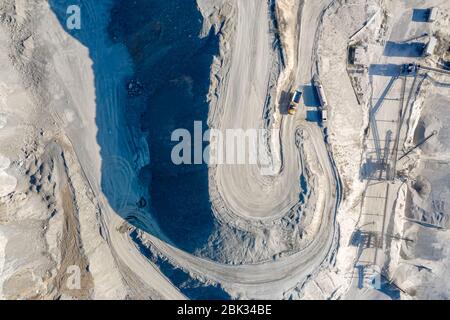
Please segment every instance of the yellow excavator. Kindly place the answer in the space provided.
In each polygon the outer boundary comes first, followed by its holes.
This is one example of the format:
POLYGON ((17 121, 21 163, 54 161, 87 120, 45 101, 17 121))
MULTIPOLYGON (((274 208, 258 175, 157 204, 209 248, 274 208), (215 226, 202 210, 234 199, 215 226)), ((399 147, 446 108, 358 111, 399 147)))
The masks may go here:
POLYGON ((291 115, 295 115, 297 111, 301 100, 302 94, 303 93, 299 90, 297 90, 293 93, 292 98, 288 109, 288 113, 291 115))

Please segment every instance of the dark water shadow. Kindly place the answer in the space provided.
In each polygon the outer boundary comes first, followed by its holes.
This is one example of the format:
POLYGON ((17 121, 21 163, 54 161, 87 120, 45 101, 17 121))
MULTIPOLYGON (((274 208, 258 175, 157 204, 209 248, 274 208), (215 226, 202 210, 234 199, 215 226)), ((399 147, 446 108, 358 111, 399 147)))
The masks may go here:
POLYGON ((181 269, 176 267, 169 262, 154 254, 150 249, 143 245, 138 238, 137 232, 135 231, 131 233, 131 237, 138 246, 141 253, 156 264, 162 273, 187 297, 193 300, 201 300, 205 299, 212 300, 231 300, 231 296, 219 285, 212 285, 204 284, 197 280, 181 269))
POLYGON ((360 169, 359 176, 361 180, 365 180, 369 179, 374 180, 380 180, 387 168, 387 166, 384 160, 378 160, 373 158, 375 157, 372 156, 368 156, 364 163, 362 165, 360 169))
POLYGON ((395 57, 413 57, 417 58, 423 56, 424 51, 426 46, 424 43, 419 42, 397 43, 399 42, 388 41, 385 46, 384 52, 384 56, 395 57))
POLYGON ((390 299, 395 300, 400 300, 401 298, 401 293, 400 291, 395 285, 388 281, 384 279, 382 279, 381 288, 380 287, 379 291, 387 295, 390 299))
POLYGON ((288 113, 291 96, 291 93, 283 90, 281 93, 279 101, 279 110, 281 114, 287 115, 288 113))
POLYGON ((320 107, 320 102, 316 88, 312 85, 305 85, 303 88, 303 100, 306 107, 320 107))
POLYGON ((414 145, 417 145, 419 142, 424 140, 425 138, 426 126, 423 120, 424 119, 419 119, 416 129, 414 133, 414 137, 413 141, 414 145))
POLYGON ((369 75, 374 76, 385 76, 392 77, 399 76, 401 72, 401 66, 396 64, 373 64, 369 66, 369 75))
MULTIPOLYGON (((209 106, 206 97, 209 87, 210 66, 214 55, 219 52, 217 37, 212 34, 202 40, 198 38, 202 25, 202 18, 195 1, 140 0, 130 1, 117 0, 112 8, 110 22, 107 30, 115 41, 125 45, 133 61, 135 73, 131 78, 139 80, 143 87, 141 96, 128 97, 125 114, 116 115, 127 119, 128 127, 142 130, 145 134, 150 150, 151 164, 140 173, 141 181, 147 181, 151 198, 140 202, 151 208, 152 215, 156 220, 163 231, 177 247, 192 253, 205 245, 214 227, 214 220, 209 199, 208 184, 208 169, 206 164, 176 166, 171 159, 171 151, 176 142, 171 142, 171 133, 178 128, 184 128, 190 131, 193 137, 194 121, 202 121, 205 130, 209 106)), ((88 1, 50 0, 50 5, 65 30, 86 47, 93 62, 93 71, 95 78, 96 104, 97 141, 101 149, 101 156, 103 160, 116 156, 102 146, 113 128, 106 128, 100 118, 108 115, 105 107, 111 95, 102 84, 105 75, 111 77, 111 70, 121 71, 117 61, 109 60, 104 51, 114 49, 98 46, 98 39, 88 36, 92 19, 89 15, 96 5, 88 1), (66 30, 67 6, 76 4, 81 6, 82 22, 82 30, 66 30)), ((103 190, 114 210, 126 220, 127 215, 119 203, 113 199, 114 195, 103 190)), ((152 232, 140 219, 131 219, 132 223, 148 232, 152 232)), ((105 161, 102 161, 102 190, 108 175, 105 161)), ((127 95, 127 79, 124 79, 123 90, 127 95)), ((128 177, 124 176, 122 181, 113 181, 118 185, 125 182, 128 177)))
POLYGON ((428 9, 413 9, 412 17, 412 21, 417 22, 427 22, 429 18, 430 14, 430 10, 428 9))
POLYGON ((380 292, 384 294, 392 300, 399 300, 401 296, 400 290, 393 282, 389 280, 383 275, 379 273, 376 273, 372 276, 367 279, 364 274, 365 266, 357 266, 358 276, 358 283, 357 285, 359 289, 367 288, 371 288, 380 292))
POLYGON ((319 123, 321 120, 321 112, 318 110, 313 111, 309 110, 306 113, 306 119, 308 122, 312 122, 319 123))

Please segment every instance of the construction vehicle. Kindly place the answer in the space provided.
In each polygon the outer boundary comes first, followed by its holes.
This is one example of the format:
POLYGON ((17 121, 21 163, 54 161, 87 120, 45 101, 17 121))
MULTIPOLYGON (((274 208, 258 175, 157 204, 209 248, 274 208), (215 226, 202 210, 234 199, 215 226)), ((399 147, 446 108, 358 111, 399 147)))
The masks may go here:
POLYGON ((318 96, 320 103, 321 108, 326 109, 328 105, 328 103, 326 99, 324 90, 322 85, 318 79, 318 78, 316 75, 314 78, 314 85, 317 91, 318 96))
POLYGON ((328 104, 323 87, 319 80, 317 76, 314 76, 313 81, 315 89, 316 87, 318 97, 320 102, 320 106, 322 117, 322 122, 326 122, 328 118, 328 104))
POLYGON ((296 90, 292 96, 292 98, 288 109, 288 113, 291 115, 297 114, 296 113, 297 111, 301 100, 302 94, 303 93, 299 90, 296 90))
POLYGON ((328 116, 328 110, 326 109, 322 109, 321 113, 322 115, 322 122, 327 122, 328 116))

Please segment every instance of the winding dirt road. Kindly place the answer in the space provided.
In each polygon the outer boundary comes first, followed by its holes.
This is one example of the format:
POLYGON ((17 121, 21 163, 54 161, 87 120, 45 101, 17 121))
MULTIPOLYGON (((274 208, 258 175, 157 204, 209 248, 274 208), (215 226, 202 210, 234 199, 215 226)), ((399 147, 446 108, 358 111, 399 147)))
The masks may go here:
MULTIPOLYGON (((216 178, 219 193, 237 219, 241 219, 250 225, 266 220, 274 220, 288 213, 299 200, 299 178, 302 173, 303 165, 296 134, 300 129, 310 145, 311 158, 318 161, 311 165, 317 178, 316 202, 311 224, 312 232, 308 243, 299 251, 276 259, 255 264, 235 265, 222 264, 198 257, 183 251, 152 235, 147 235, 153 247, 174 264, 199 277, 219 283, 236 297, 249 298, 284 298, 293 289, 305 282, 311 274, 318 272, 322 263, 333 252, 333 241, 336 235, 335 216, 339 202, 339 180, 321 128, 315 123, 305 122, 304 110, 293 117, 283 116, 279 124, 280 134, 278 144, 273 150, 273 156, 282 160, 278 174, 271 176, 262 175, 257 165, 221 165, 217 167, 216 178)), ((269 21, 270 11, 267 2, 256 0, 237 1, 237 17, 230 69, 222 85, 218 105, 223 111, 219 123, 213 124, 222 129, 257 129, 263 127, 266 102, 274 78, 277 74, 277 55, 271 42, 269 21)), ((178 290, 139 252, 135 242, 125 233, 115 232, 124 221, 109 206, 106 197, 97 196, 103 210, 102 229, 117 261, 139 279, 142 284, 157 291, 164 299, 182 298, 178 290)), ((314 62, 314 35, 320 24, 322 13, 332 0, 317 1, 305 1, 300 16, 300 33, 298 43, 297 61, 293 70, 291 84, 299 85, 309 83, 312 77, 314 62)), ((86 177, 93 177, 91 168, 85 167, 86 177)), ((94 181, 90 181, 94 191, 101 190, 94 181)), ((114 100, 108 106, 113 109, 118 102, 114 100)))
MULTIPOLYGON (((296 130, 302 130, 311 141, 318 164, 320 179, 317 203, 314 218, 317 224, 316 232, 311 242, 303 249, 291 255, 263 263, 243 265, 226 265, 200 258, 173 247, 155 237, 151 237, 151 243, 175 264, 192 273, 219 283, 230 292, 251 298, 282 297, 285 292, 303 282, 310 275, 318 271, 321 264, 330 253, 335 233, 334 219, 338 203, 339 189, 339 181, 321 129, 316 123, 306 123, 304 110, 294 117, 284 116, 281 123, 280 137, 283 163, 279 174, 270 178, 270 185, 266 176, 261 175, 256 165, 218 165, 217 178, 220 193, 234 213, 249 220, 275 218, 288 212, 299 200, 299 178, 302 166, 295 137, 296 130)), ((238 17, 232 61, 227 87, 219 104, 224 110, 220 125, 220 129, 233 128, 260 128, 263 122, 261 117, 267 93, 272 61, 275 55, 271 52, 267 21, 268 9, 266 2, 256 1, 238 1, 238 17)), ((297 68, 294 72, 297 84, 309 83, 312 77, 314 44, 314 35, 320 22, 322 13, 331 1, 309 1, 304 4, 301 19, 301 33, 299 39, 297 68)))

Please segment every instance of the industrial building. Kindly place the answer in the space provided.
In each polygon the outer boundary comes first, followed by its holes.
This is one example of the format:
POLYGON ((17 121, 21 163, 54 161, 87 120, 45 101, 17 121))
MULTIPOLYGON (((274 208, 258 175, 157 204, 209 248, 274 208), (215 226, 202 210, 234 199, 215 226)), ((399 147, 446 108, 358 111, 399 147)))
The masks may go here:
POLYGON ((368 64, 367 57, 367 51, 365 47, 360 45, 356 45, 358 46, 353 46, 349 47, 349 64, 357 66, 364 66, 368 64))
POLYGON ((429 13, 428 22, 432 22, 436 21, 438 13, 438 8, 436 7, 434 7, 429 9, 429 13))
POLYGON ((433 36, 431 36, 429 41, 425 49, 424 55, 427 56, 429 56, 433 54, 437 45, 437 39, 433 36))

